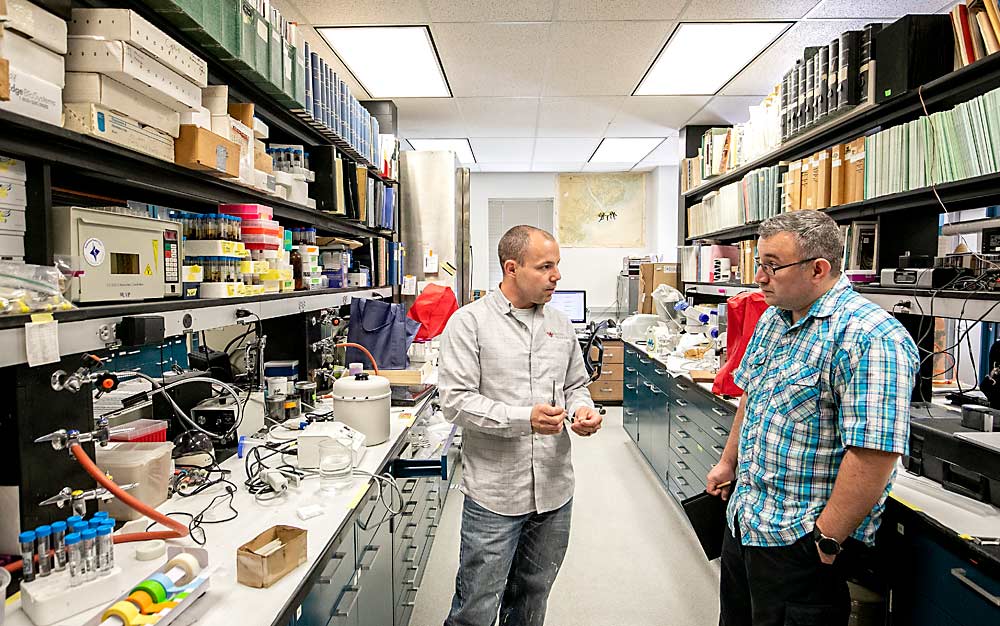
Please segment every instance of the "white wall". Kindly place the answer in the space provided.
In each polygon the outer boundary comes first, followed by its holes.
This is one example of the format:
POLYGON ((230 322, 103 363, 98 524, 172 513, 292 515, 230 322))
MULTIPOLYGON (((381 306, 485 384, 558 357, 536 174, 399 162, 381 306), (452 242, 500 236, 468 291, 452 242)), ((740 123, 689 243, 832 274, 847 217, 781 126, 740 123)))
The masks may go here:
MULTIPOLYGON (((666 261, 676 261, 677 200, 679 179, 678 167, 659 167, 648 174, 646 184, 646 247, 639 249, 617 248, 562 248, 562 256, 560 289, 585 289, 588 293, 588 307, 592 309, 613 308, 616 300, 617 278, 624 256, 662 253, 666 261)), ((488 203, 490 198, 556 198, 557 173, 473 173, 471 177, 471 221, 470 225, 474 259, 472 285, 474 289, 493 289, 496 285, 489 285, 489 258, 497 252, 490 249, 488 234, 488 203)))

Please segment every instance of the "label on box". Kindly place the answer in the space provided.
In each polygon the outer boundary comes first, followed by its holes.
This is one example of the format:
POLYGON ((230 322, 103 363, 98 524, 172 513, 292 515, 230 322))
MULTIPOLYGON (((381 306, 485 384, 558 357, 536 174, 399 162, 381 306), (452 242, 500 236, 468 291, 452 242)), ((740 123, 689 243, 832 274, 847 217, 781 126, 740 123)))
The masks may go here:
POLYGON ((50 314, 47 321, 25 323, 25 331, 26 349, 28 364, 32 367, 60 361, 58 334, 58 321, 52 320, 50 314))
POLYGON ((227 172, 228 154, 228 149, 224 146, 220 145, 216 147, 216 160, 215 169, 223 172, 227 172))

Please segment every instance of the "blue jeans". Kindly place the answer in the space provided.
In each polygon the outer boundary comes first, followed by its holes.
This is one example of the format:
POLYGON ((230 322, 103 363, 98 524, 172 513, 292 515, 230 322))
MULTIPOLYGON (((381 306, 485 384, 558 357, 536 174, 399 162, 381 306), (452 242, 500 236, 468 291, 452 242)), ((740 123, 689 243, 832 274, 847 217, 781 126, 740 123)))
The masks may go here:
POLYGON ((461 534, 460 565, 456 580, 456 591, 445 626, 491 626, 499 615, 499 626, 541 626, 544 622, 549 592, 565 556, 569 538, 572 500, 555 511, 515 516, 504 516, 489 511, 466 496, 464 503, 461 534))

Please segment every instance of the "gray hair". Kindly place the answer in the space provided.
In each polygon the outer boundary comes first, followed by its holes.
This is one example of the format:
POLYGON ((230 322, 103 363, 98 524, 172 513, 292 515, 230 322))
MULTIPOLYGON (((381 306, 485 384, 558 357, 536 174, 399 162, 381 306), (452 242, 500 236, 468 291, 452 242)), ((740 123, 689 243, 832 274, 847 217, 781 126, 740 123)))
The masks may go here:
POLYGON ((549 241, 555 241, 553 235, 544 230, 528 225, 518 225, 507 231, 500 240, 498 246, 498 256, 502 267, 506 260, 514 260, 519 266, 524 265, 525 257, 532 233, 537 233, 549 241))
POLYGON ((803 210, 779 214, 761 223, 758 234, 760 238, 768 238, 783 232, 792 234, 804 258, 824 258, 831 264, 831 274, 840 275, 844 248, 844 241, 840 228, 832 218, 823 212, 811 210, 803 210))

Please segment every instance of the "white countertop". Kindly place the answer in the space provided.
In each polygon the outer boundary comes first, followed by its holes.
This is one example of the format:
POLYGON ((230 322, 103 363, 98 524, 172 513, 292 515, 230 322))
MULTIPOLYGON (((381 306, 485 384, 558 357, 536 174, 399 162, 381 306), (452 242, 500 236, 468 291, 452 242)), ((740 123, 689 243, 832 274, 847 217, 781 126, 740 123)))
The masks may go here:
MULTIPOLYGON (((235 456, 222 463, 222 467, 233 471, 229 479, 239 486, 232 505, 240 513, 236 520, 222 524, 205 526, 210 566, 215 568, 207 594, 172 624, 183 626, 190 624, 241 624, 249 626, 268 624, 277 618, 289 599, 303 582, 308 572, 368 489, 370 478, 356 477, 350 487, 333 495, 319 491, 319 478, 306 479, 300 488, 271 503, 258 503, 244 486, 244 460, 235 456), (289 525, 307 530, 307 561, 266 590, 251 588, 236 583, 236 551, 238 547, 274 525, 289 525), (324 506, 325 514, 303 521, 296 516, 296 509, 313 504, 324 506)), ((390 454, 407 432, 415 416, 428 400, 424 400, 416 407, 392 410, 390 437, 387 442, 369 448, 358 466, 362 471, 375 472, 389 460, 390 454)), ((115 562, 128 574, 125 578, 132 586, 165 563, 165 558, 142 563, 134 558, 135 544, 115 545, 115 562)), ((157 508, 162 512, 199 512, 216 496, 225 492, 220 484, 196 496, 185 498, 175 496, 157 508)), ((7 626, 34 626, 20 608, 19 599, 7 606, 7 626)), ((105 607, 98 607, 61 622, 57 626, 79 626, 105 607)), ((232 514, 222 499, 215 509, 218 519, 232 514)), ((190 538, 168 541, 171 545, 198 547, 190 538)), ((147 520, 132 521, 128 530, 144 530, 147 520)), ((206 520, 214 519, 212 513, 207 513, 206 520)))

